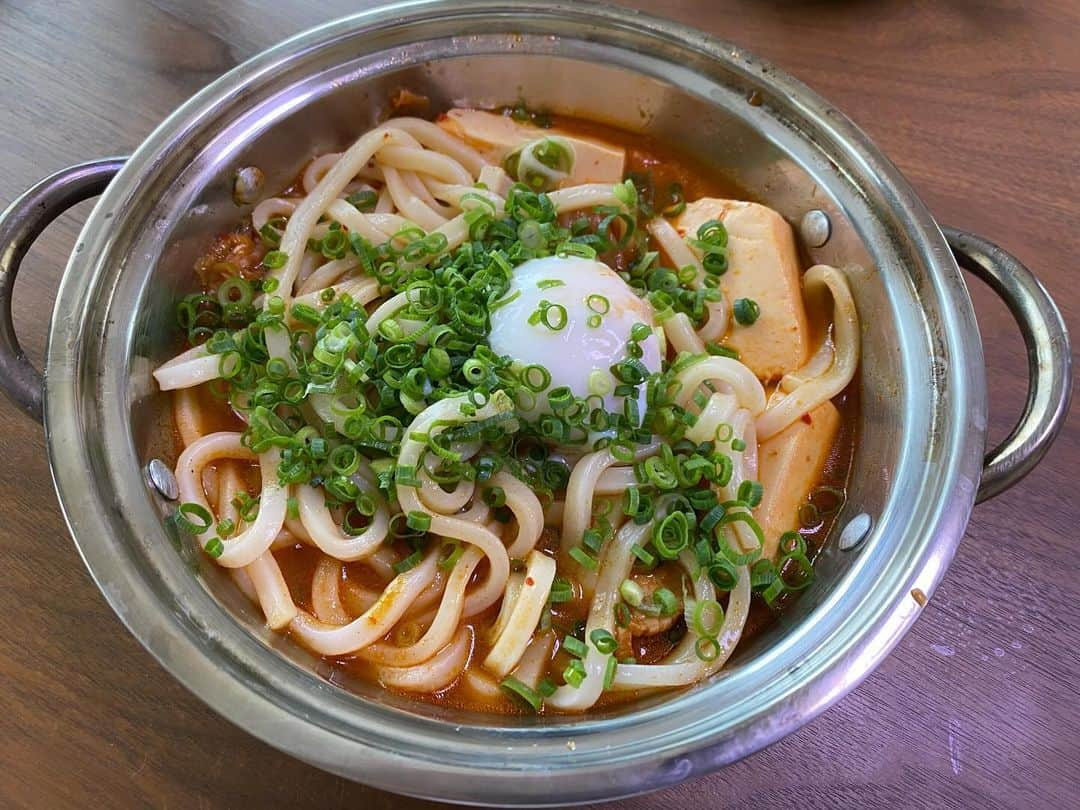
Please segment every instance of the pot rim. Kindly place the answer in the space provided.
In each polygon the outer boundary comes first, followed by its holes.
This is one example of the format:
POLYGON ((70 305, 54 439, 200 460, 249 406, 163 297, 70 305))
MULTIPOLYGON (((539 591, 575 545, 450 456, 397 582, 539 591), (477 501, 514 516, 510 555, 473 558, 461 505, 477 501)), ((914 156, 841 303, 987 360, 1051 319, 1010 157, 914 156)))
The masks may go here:
MULTIPOLYGON (((396 792, 468 803, 553 804, 611 798, 666 786, 741 758, 802 725, 855 687, 888 653, 921 611, 913 590, 930 596, 952 557, 972 507, 981 468, 985 399, 981 346, 963 280, 934 220, 903 178, 856 127, 805 86, 731 44, 666 20, 599 5, 538 0, 510 5, 490 0, 422 0, 377 8, 313 28, 251 58, 208 86, 174 112, 145 140, 95 207, 80 236, 83 249, 72 254, 57 297, 47 350, 46 433, 54 482, 70 531, 89 571, 122 621, 167 670, 215 710, 273 746, 327 769, 396 792), (147 570, 117 564, 124 539, 116 530, 120 516, 109 474, 93 479, 91 471, 116 460, 96 457, 92 427, 126 425, 128 401, 105 389, 88 405, 86 391, 99 382, 87 373, 87 357, 109 313, 94 310, 91 289, 112 285, 105 260, 133 196, 163 158, 200 120, 220 115, 245 87, 297 57, 344 36, 423 19, 497 13, 521 18, 584 21, 609 29, 673 41, 761 81, 846 150, 843 160, 880 186, 894 216, 928 268, 930 290, 943 304, 936 314, 943 343, 929 348, 947 360, 932 396, 941 418, 932 427, 938 463, 925 473, 937 493, 918 492, 922 512, 908 516, 907 534, 922 537, 889 587, 889 599, 879 601, 860 625, 852 615, 835 627, 848 633, 827 657, 816 648, 767 689, 767 697, 750 716, 719 730, 698 722, 676 732, 661 719, 674 705, 697 706, 717 684, 623 718, 507 728, 476 726, 454 729, 439 721, 412 717, 341 695, 327 683, 286 670, 296 668, 238 626, 209 625, 199 616, 161 608, 174 595, 147 570), (661 751, 639 744, 653 728, 670 740, 661 751), (345 711, 376 724, 362 733, 332 710, 345 711), (482 748, 487 758, 470 766, 461 759, 482 748)), ((762 655, 776 662, 790 656, 794 642, 788 638, 762 655)), ((844 578, 848 581, 870 566, 871 555, 863 554, 844 578)), ((833 600, 825 599, 814 615, 827 611, 833 600)))

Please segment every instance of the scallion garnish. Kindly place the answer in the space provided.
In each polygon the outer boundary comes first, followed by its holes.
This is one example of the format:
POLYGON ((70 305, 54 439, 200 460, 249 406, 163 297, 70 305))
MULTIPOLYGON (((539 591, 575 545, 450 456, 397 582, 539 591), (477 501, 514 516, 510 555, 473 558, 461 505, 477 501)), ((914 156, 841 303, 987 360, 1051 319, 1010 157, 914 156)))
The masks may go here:
POLYGON ((575 688, 580 687, 586 676, 584 665, 581 659, 575 657, 563 671, 563 679, 569 685, 575 688))
POLYGON ((585 643, 573 635, 566 635, 563 640, 562 648, 568 653, 579 658, 584 658, 588 651, 585 643))
POLYGON ((618 645, 614 636, 607 630, 603 628, 596 628, 590 634, 590 640, 597 651, 603 654, 609 654, 615 651, 618 645))
POLYGON ((732 306, 732 311, 736 322, 741 325, 748 326, 756 322, 760 314, 760 308, 755 300, 747 298, 740 298, 735 300, 732 306))
POLYGON ((500 687, 514 697, 523 701, 535 711, 539 711, 542 707, 543 701, 541 694, 514 676, 507 676, 504 680, 500 682, 500 687))

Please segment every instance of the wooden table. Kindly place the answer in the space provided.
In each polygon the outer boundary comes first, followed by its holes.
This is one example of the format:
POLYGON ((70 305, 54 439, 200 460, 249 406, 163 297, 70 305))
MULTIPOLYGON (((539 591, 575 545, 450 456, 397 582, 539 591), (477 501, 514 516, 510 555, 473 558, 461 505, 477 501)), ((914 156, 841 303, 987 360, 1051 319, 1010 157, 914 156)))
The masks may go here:
MULTIPOLYGON (((1080 792, 1080 621, 1076 531, 1080 521, 1080 408, 1076 410, 1048 458, 1022 485, 976 509, 956 561, 919 622, 882 667, 838 706, 769 749, 724 771, 673 790, 624 802, 624 807, 1009 807, 1076 806, 1080 792)), ((1070 0, 1024 4, 1014 0, 775 2, 673 0, 639 4, 733 40, 802 78, 860 123, 907 175, 941 221, 992 237, 1039 272, 1080 339, 1078 136, 1080 125, 1080 5, 1070 0)), ((41 430, 6 403, 0 403, 0 558, 2 565, 0 655, 0 805, 7 807, 430 807, 337 779, 276 752, 212 713, 171 679, 122 628, 89 579, 66 532, 52 489, 41 430)), ((130 152, 175 105, 236 63, 286 35, 364 5, 351 0, 311 4, 178 0, 18 1, 0 4, 0 155, 0 202, 5 203, 44 174, 80 159, 130 152)), ((986 348, 994 438, 1004 435, 1023 401, 1023 346, 1003 306, 978 286, 973 289, 986 348)), ((40 357, 57 279, 86 205, 52 227, 35 248, 17 284, 17 324, 34 357, 40 357)))

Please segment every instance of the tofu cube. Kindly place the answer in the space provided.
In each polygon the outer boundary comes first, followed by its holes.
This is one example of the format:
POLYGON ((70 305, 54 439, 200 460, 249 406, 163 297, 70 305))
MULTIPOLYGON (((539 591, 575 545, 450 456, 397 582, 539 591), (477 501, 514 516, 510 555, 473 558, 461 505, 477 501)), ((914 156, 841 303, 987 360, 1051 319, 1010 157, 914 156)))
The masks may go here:
POLYGON ((799 526, 798 511, 810 493, 818 484, 836 438, 840 422, 840 414, 834 405, 827 401, 764 442, 758 447, 758 478, 763 487, 763 497, 754 514, 764 533, 765 541, 763 556, 775 560, 779 536, 788 531, 797 530, 799 526))
POLYGON ((759 204, 728 199, 702 198, 687 205, 686 210, 673 222, 680 235, 695 236, 700 225, 714 219, 723 222, 728 234, 728 270, 720 279, 720 285, 730 305, 742 297, 754 300, 760 308, 760 316, 751 326, 740 325, 732 318, 725 344, 739 352, 740 358, 763 382, 772 381, 804 365, 810 354, 807 318, 801 290, 801 274, 792 228, 775 210, 759 204))

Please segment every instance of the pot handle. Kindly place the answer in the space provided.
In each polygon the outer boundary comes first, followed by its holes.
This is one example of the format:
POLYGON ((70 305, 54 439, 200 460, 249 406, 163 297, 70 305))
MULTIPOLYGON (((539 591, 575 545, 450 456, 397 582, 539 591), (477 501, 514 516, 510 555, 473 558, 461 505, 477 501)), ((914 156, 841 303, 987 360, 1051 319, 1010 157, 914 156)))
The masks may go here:
POLYGON ((26 413, 40 422, 43 418, 43 377, 29 361, 18 341, 14 328, 12 314, 12 298, 15 279, 22 261, 33 242, 50 223, 73 205, 102 193, 124 164, 126 158, 106 158, 79 164, 63 169, 42 180, 15 200, 0 215, 0 387, 9 398, 26 413))
POLYGON ((1029 379, 1026 403, 1018 422, 1009 435, 996 447, 985 455, 981 481, 975 502, 987 500, 1009 488, 1029 473, 1046 453, 1065 421, 1071 397, 1071 349, 1063 316, 1045 288, 1030 270, 1010 254, 986 239, 957 229, 942 227, 943 233, 959 265, 986 283, 1004 302, 1018 324, 1027 349, 1029 379))

